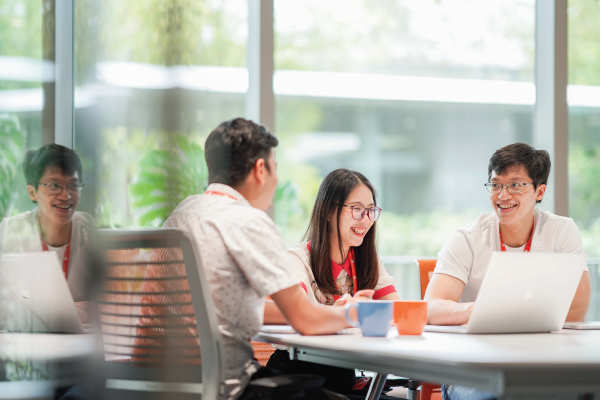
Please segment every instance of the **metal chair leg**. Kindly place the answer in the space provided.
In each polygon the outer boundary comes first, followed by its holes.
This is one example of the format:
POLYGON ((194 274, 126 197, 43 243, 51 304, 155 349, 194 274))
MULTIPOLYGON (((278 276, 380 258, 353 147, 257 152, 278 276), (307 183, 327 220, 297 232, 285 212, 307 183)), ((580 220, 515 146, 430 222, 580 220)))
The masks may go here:
POLYGON ((375 400, 379 399, 385 384, 388 374, 377 373, 372 379, 372 381, 365 400, 375 400))
POLYGON ((418 381, 414 381, 410 380, 407 384, 406 386, 408 390, 408 400, 419 400, 420 396, 419 397, 419 392, 418 390, 422 383, 418 381))

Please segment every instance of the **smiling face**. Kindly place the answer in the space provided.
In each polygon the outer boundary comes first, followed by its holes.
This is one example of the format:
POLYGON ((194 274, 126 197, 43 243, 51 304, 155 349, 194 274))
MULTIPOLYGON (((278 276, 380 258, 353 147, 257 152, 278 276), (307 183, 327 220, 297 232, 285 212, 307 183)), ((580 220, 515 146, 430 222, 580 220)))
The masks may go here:
MULTIPOLYGON (((64 188, 57 194, 49 194, 46 186, 40 185, 36 188, 28 184, 27 189, 30 199, 37 202, 40 213, 40 219, 50 222, 57 225, 64 225, 70 223, 74 213, 76 211, 80 197, 79 193, 75 194, 71 194, 64 188)), ((38 184, 43 184, 56 183, 60 185, 64 185, 72 183, 79 183, 79 178, 77 170, 73 176, 64 175, 62 168, 55 166, 47 166, 38 184)))
MULTIPOLYGON (((332 242, 333 244, 337 242, 337 237, 336 232, 340 229, 341 242, 343 250, 352 247, 357 247, 361 245, 365 236, 374 223, 368 218, 367 211, 361 220, 355 220, 352 216, 352 210, 348 207, 343 207, 338 225, 336 227, 336 216, 334 213, 329 220, 331 233, 335 239, 332 242)), ((366 208, 374 207, 374 202, 371 190, 364 184, 362 183, 355 187, 346 200, 345 205, 352 206, 362 206, 366 208)))
MULTIPOLYGON (((533 185, 526 185, 522 193, 509 193, 504 186, 501 193, 490 193, 490 198, 491 204, 501 224, 507 225, 521 222, 523 220, 530 218, 533 214, 537 199, 542 201, 547 185, 541 184, 535 190, 533 185)), ((523 165, 512 166, 507 167, 504 174, 498 175, 493 171, 491 174, 490 182, 494 183, 505 184, 512 182, 532 183, 532 179, 529 176, 526 169, 523 165)))

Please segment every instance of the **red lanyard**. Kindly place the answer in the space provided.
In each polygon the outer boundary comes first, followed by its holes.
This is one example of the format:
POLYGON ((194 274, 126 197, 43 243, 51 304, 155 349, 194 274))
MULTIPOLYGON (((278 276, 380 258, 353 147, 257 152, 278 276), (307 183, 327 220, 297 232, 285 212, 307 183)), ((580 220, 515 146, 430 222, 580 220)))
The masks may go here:
MULTIPOLYGON (((348 257, 350 258, 351 270, 352 279, 353 285, 353 295, 357 293, 357 277, 355 264, 354 259, 354 252, 352 248, 349 251, 348 257)), ((334 302, 335 301, 337 301, 340 297, 340 295, 333 295, 334 302)), ((334 277, 335 282, 337 278, 338 277, 334 277)))
MULTIPOLYGON (((533 224, 531 234, 525 246, 524 251, 525 252, 530 252, 533 235, 534 229, 534 222, 533 224)), ((499 223, 499 235, 500 239, 501 251, 506 251, 506 248, 504 244, 503 243, 501 236, 501 228, 499 223)))
POLYGON ((221 192, 217 191, 208 190, 204 192, 206 193, 204 194, 210 195, 214 195, 225 196, 235 200, 237 201, 239 200, 235 197, 226 193, 221 192))
MULTIPOLYGON (((66 247, 63 260, 63 271, 65 278, 66 280, 68 276, 69 257, 70 251, 70 242, 69 242, 66 247)), ((50 250, 49 249, 47 244, 44 240, 42 236, 41 238, 42 246, 42 250, 46 252, 50 250)))

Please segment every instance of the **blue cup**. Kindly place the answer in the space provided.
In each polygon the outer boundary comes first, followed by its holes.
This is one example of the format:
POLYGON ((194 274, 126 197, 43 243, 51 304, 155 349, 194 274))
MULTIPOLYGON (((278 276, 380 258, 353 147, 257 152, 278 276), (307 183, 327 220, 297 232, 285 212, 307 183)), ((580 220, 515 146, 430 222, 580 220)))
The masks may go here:
POLYGON ((391 325, 393 316, 393 301, 372 301, 359 301, 355 303, 347 304, 345 308, 345 315, 349 324, 354 327, 360 327, 364 336, 379 337, 385 337, 387 334, 391 325), (349 312, 351 308, 356 308, 359 321, 358 323, 350 318, 349 312))

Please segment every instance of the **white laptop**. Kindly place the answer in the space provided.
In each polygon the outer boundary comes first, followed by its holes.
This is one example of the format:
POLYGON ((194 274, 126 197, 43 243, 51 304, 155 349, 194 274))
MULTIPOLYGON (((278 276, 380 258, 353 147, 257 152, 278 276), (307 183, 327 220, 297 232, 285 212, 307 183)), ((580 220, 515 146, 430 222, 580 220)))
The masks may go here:
POLYGON ((587 256, 581 254, 551 253, 493 252, 468 324, 460 326, 443 326, 427 325, 425 330, 431 332, 468 333, 510 333, 547 332, 561 330, 580 281, 587 256))
POLYGON ((29 252, 25 253, 6 253, 0 254, 0 331, 42 333, 82 333, 82 327, 72 297, 56 254, 52 252, 29 252))

